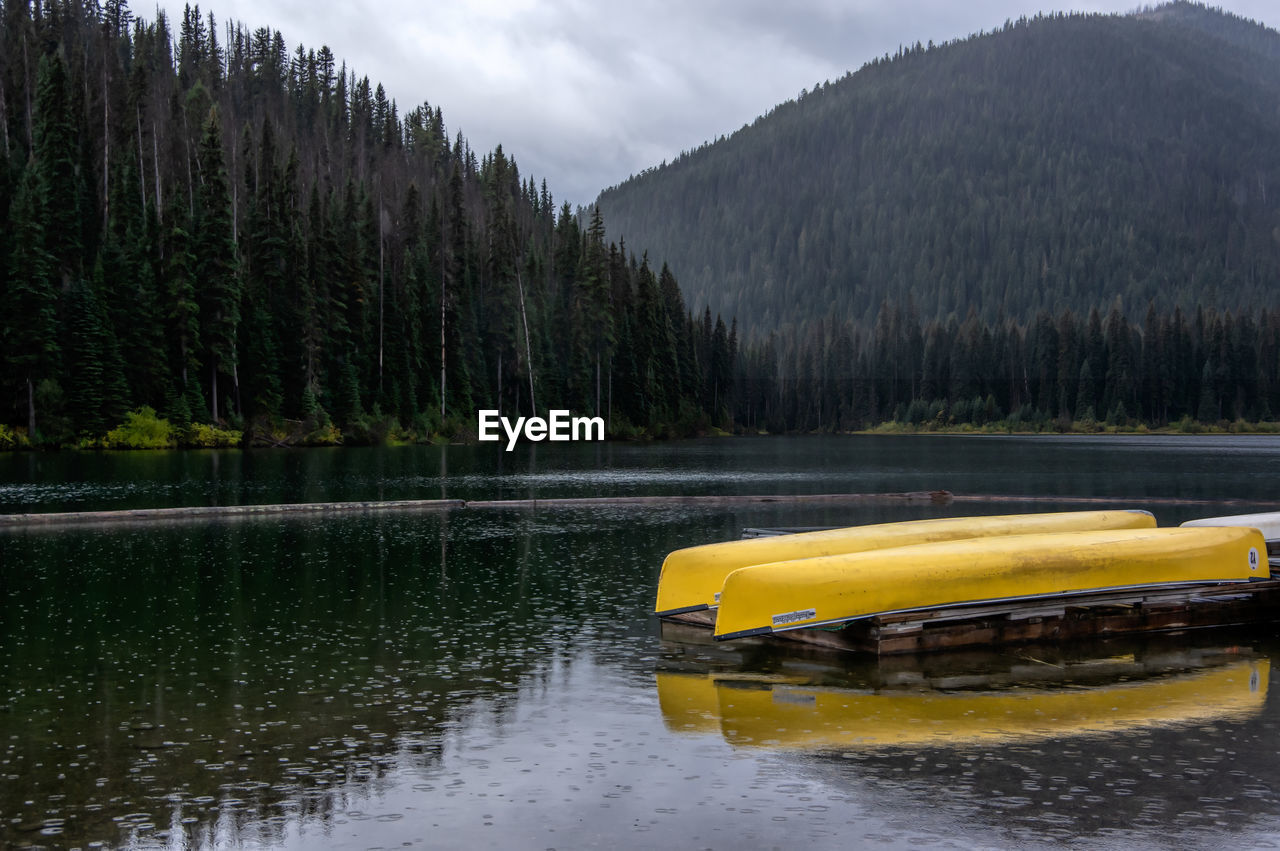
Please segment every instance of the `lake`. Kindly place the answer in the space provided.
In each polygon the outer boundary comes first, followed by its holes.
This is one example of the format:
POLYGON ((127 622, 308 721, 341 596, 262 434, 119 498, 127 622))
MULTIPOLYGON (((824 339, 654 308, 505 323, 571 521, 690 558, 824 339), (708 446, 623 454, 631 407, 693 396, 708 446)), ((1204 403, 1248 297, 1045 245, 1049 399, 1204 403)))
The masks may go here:
POLYGON ((965 514, 1079 508, 1073 497, 1119 497, 1170 525, 1200 515, 1274 509, 1280 472, 1280 439, 1272 437, 1077 437, 849 436, 523 447, 509 454, 494 446, 0 456, 0 513, 337 500, 946 491, 976 496, 1057 498, 1046 502, 630 507, 342 514, 0 531, 0 846, 173 848, 250 847, 707 848, 897 846, 1264 846, 1280 844, 1280 699, 1268 687, 1280 631, 1214 631, 1158 639, 878 662, 746 643, 714 643, 695 631, 659 627, 649 616, 662 557, 679 547, 736 537, 745 525, 840 525, 965 514))

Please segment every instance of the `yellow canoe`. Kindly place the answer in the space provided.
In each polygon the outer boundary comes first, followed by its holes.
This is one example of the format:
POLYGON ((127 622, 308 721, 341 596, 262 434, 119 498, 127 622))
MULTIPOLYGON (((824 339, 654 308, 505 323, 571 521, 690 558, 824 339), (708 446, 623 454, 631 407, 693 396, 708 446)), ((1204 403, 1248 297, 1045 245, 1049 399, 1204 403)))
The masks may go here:
POLYGON ((666 616, 715 607, 726 578, 736 569, 755 565, 891 548, 924 543, 1019 534, 1114 529, 1154 528, 1155 520, 1149 512, 1134 510, 1106 510, 936 519, 890 523, 702 545, 674 551, 664 561, 659 579, 655 615, 666 616))
POLYGON ((1041 741, 1112 733, 1118 731, 1249 718, 1261 712, 1267 694, 1270 664, 1266 659, 1242 661, 1185 675, 1089 688, 1017 689, 988 692, 888 691, 874 692, 784 684, 749 686, 708 676, 658 672, 656 685, 665 725, 676 733, 719 733, 733 746, 816 751, 887 747, 969 746, 979 743, 1041 741))
POLYGON ((1093 591, 1269 578, 1265 543, 1259 530, 1243 527, 1180 527, 1174 528, 1049 533, 961 540, 758 565, 737 569, 725 580, 715 624, 715 638, 721 640, 807 627, 829 625, 872 615, 975 603, 1020 600, 1093 591))

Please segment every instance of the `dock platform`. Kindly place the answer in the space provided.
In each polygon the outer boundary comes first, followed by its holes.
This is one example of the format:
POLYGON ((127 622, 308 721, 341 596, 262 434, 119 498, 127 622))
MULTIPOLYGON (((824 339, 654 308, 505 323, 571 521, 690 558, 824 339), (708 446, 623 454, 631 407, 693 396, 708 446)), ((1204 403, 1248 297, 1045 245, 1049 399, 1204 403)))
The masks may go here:
MULTIPOLYGON (((784 641, 880 656, 1140 634, 1168 633, 1217 627, 1254 625, 1280 620, 1280 578, 1251 581, 1154 589, 1101 591, 998 604, 987 603, 878 615, 856 620, 836 629, 798 629, 779 632, 758 640, 784 641)), ((669 617, 669 621, 711 628, 714 624, 715 611, 703 610, 669 617)))

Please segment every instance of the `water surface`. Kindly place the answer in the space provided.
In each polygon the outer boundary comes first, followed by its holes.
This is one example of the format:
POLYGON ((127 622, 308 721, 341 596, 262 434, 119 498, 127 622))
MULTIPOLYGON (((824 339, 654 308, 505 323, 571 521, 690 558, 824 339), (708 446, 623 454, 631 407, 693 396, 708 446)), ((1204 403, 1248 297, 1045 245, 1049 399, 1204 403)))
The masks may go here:
POLYGON ((744 494, 855 493, 943 489, 966 494, 1277 499, 1275 483, 1280 475, 1280 436, 1253 435, 1233 436, 889 436, 728 438, 637 444, 521 444, 510 454, 494 444, 470 446, 123 452, 0 453, 0 511, 8 513, 208 505, 416 499, 501 499, 678 494, 744 494))
MULTIPOLYGON (((745 525, 830 525, 1012 510, 1009 504, 689 508, 607 508, 261 519, 12 531, 0 534, 0 846, 241 847, 844 847, 875 841, 894 846, 1261 846, 1280 843, 1280 703, 1270 677, 1280 646, 1275 630, 1219 631, 1148 641, 877 662, 779 649, 766 643, 711 643, 701 634, 659 629, 649 616, 661 557, 676 547, 735 537, 745 525)), ((772 493, 936 489, 997 494, 1142 497, 1239 498, 1238 512, 1272 501, 1280 448, 1271 438, 1055 439, 941 437, 730 440, 484 455, 474 448, 3 457, 7 511, 281 500, 681 493, 772 493)), ((1155 506, 1161 523, 1213 512, 1213 503, 1155 506)))

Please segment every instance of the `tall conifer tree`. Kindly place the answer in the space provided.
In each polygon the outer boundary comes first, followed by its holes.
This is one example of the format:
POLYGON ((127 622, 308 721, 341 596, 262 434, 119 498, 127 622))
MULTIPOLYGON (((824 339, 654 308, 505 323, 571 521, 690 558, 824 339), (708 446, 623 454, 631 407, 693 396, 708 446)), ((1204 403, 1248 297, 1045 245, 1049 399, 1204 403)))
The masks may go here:
POLYGON ((230 203, 219 116, 216 106, 209 113, 199 151, 200 172, 202 176, 196 209, 194 251, 200 321, 200 339, 204 348, 204 369, 208 379, 210 414, 215 422, 227 412, 219 409, 227 385, 219 386, 219 378, 231 378, 233 392, 238 395, 237 345, 240 320, 240 288, 236 247, 232 234, 230 203))

